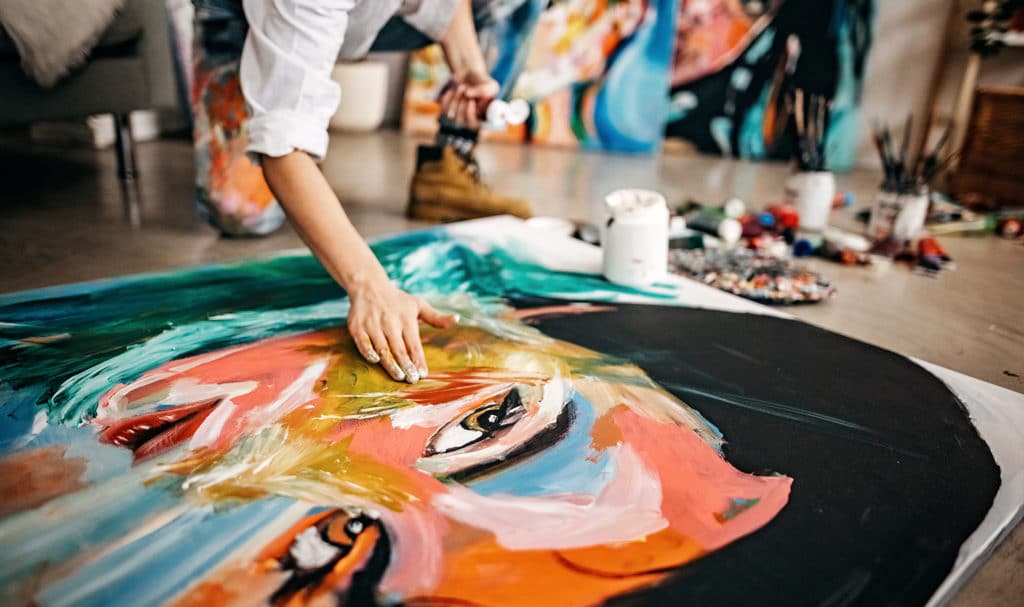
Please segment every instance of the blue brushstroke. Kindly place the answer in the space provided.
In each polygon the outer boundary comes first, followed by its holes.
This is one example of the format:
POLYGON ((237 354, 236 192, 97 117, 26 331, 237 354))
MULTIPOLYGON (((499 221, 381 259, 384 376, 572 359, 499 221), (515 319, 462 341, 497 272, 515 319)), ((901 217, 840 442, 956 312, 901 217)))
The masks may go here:
POLYGON ((709 128, 714 139, 719 148, 720 153, 724 156, 732 156, 731 135, 732 135, 733 123, 732 119, 722 116, 716 116, 710 121, 709 128))
POLYGON ((211 571, 227 556, 258 533, 293 504, 292 500, 278 498, 258 501, 219 511, 207 506, 188 510, 171 522, 83 567, 72 576, 46 587, 38 596, 39 604, 48 607, 130 607, 162 604, 211 571))
POLYGON ((598 136, 597 142, 584 142, 586 147, 596 147, 627 152, 650 152, 660 144, 668 109, 668 96, 654 91, 668 91, 671 47, 674 36, 677 0, 657 0, 648 5, 644 20, 632 37, 609 61, 604 83, 596 97, 593 119, 598 136))
POLYGON ((775 32, 774 28, 770 27, 766 27, 763 31, 749 47, 744 55, 744 60, 751 65, 755 64, 763 58, 771 49, 774 42, 775 32))

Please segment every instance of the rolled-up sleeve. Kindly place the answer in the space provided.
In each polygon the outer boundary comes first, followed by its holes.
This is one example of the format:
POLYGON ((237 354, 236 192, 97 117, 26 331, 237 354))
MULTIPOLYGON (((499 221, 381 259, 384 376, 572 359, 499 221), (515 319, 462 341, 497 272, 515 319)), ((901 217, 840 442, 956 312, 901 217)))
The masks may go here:
POLYGON ((461 0, 404 0, 402 17, 404 21, 424 34, 434 40, 439 40, 447 30, 457 6, 461 0))
POLYGON ((319 160, 325 156, 328 143, 327 127, 340 99, 341 90, 330 77, 348 25, 349 13, 355 5, 354 0, 242 0, 249 28, 241 59, 240 76, 242 90, 250 113, 248 153, 278 157, 299 149, 319 160))

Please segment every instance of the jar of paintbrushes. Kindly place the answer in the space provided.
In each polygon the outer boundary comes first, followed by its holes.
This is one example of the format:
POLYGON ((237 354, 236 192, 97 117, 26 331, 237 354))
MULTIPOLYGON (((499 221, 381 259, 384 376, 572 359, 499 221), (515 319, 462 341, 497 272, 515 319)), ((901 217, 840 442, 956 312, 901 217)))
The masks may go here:
POLYGON ((791 99, 796 129, 798 149, 796 158, 798 171, 789 177, 785 185, 786 202, 795 208, 800 218, 800 227, 805 230, 822 231, 828 226, 829 216, 836 190, 834 175, 826 167, 825 144, 829 118, 828 99, 823 95, 806 95, 802 89, 797 89, 791 99))
POLYGON ((930 202, 929 182, 953 160, 951 155, 940 161, 941 155, 952 129, 947 128, 930 152, 920 154, 916 161, 911 160, 909 151, 913 128, 913 118, 908 116, 904 129, 902 143, 897 151, 894 146, 893 137, 888 126, 875 125, 874 141, 882 163, 885 177, 872 206, 867 235, 876 242, 893 242, 901 244, 917 238, 923 230, 930 202))

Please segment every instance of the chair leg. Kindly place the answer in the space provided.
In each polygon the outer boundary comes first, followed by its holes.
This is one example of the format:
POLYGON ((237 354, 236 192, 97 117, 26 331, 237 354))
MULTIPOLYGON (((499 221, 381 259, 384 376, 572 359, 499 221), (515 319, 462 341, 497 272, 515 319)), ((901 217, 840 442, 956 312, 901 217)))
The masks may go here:
POLYGON ((130 113, 120 113, 114 115, 115 121, 116 149, 118 168, 118 176, 121 182, 126 219, 132 227, 139 227, 141 223, 141 214, 140 209, 134 146, 130 125, 130 113))
POLYGON ((130 125, 130 113, 120 113, 114 115, 115 121, 116 148, 118 167, 118 177, 123 180, 134 180, 136 176, 136 168, 133 142, 130 125))

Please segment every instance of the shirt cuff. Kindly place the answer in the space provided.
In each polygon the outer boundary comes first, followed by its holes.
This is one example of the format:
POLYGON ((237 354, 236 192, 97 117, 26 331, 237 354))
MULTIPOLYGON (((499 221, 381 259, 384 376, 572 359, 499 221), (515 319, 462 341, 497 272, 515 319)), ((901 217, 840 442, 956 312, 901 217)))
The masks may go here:
POLYGON ((265 113, 252 117, 248 123, 249 143, 245 150, 250 156, 258 159, 259 154, 277 158, 297 150, 305 151, 319 163, 326 155, 329 139, 326 125, 315 119, 288 111, 277 110, 265 113))
POLYGON ((434 1, 421 1, 418 6, 411 12, 402 16, 403 20, 433 40, 439 40, 447 30, 457 6, 461 0, 436 0, 434 1))

